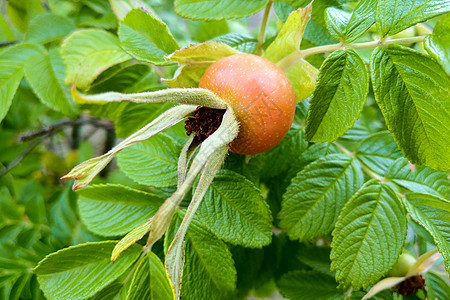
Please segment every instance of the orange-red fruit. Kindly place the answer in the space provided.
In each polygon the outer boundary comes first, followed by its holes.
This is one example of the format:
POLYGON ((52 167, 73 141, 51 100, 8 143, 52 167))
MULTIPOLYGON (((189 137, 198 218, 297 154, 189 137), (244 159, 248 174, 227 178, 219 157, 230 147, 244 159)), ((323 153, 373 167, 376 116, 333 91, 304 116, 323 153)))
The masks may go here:
POLYGON ((201 79, 199 87, 211 90, 226 101, 233 109, 240 124, 238 137, 230 144, 230 150, 235 153, 242 154, 256 154, 264 152, 273 148, 282 140, 289 130, 293 122, 296 101, 293 89, 288 79, 281 69, 271 62, 261 57, 250 54, 236 54, 219 60, 210 66, 201 79))

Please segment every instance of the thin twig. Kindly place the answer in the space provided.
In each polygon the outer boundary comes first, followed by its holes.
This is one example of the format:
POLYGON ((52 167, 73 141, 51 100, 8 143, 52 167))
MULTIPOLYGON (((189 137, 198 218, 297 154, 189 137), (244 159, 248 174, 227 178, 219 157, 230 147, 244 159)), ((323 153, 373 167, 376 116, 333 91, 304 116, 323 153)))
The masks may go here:
POLYGON ((2 47, 12 45, 17 43, 20 41, 9 41, 7 42, 0 42, 0 47, 2 47))
POLYGON ((23 135, 19 137, 19 142, 24 142, 34 140, 33 142, 29 144, 27 148, 21 153, 6 167, 0 170, 0 177, 8 173, 14 168, 40 143, 45 139, 45 137, 51 136, 60 130, 64 127, 69 126, 79 126, 85 124, 89 124, 98 127, 104 128, 108 130, 112 130, 113 126, 109 124, 100 122, 100 120, 96 119, 80 119, 76 120, 63 120, 48 126, 42 129, 32 133, 23 135))
POLYGON ((259 34, 258 39, 257 46, 255 52, 256 55, 261 55, 262 51, 262 45, 264 41, 265 33, 271 8, 273 1, 274 0, 269 0, 269 1, 266 6, 259 34))
POLYGON ((14 168, 31 152, 41 141, 40 139, 36 139, 17 157, 6 167, 5 168, 0 170, 0 177, 1 177, 6 174, 14 168))
POLYGON ((394 39, 382 39, 368 42, 351 44, 338 43, 338 44, 327 45, 310 48, 308 49, 295 51, 278 62, 277 64, 281 69, 285 69, 296 63, 296 62, 309 56, 322 53, 331 52, 341 49, 362 49, 375 48, 379 46, 386 46, 390 44, 408 44, 420 42, 427 36, 425 35, 421 36, 411 37, 404 38, 394 39))
POLYGON ((77 120, 63 120, 59 122, 50 125, 38 131, 27 134, 22 135, 19 137, 19 141, 22 142, 28 141, 41 136, 55 134, 53 133, 64 128, 62 127, 73 126, 85 125, 87 124, 107 129, 112 129, 113 127, 111 124, 104 123, 97 119, 79 119, 77 120))

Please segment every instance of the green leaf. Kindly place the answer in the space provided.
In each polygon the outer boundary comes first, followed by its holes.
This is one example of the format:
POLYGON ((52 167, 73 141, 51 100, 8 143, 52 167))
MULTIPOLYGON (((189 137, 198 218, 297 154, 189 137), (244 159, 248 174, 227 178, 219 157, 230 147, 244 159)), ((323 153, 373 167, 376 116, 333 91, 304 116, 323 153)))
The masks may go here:
POLYGON ((436 196, 440 196, 446 198, 450 197, 450 181, 448 180, 447 173, 436 171, 429 167, 423 166, 416 166, 413 171, 406 158, 399 158, 394 162, 386 172, 385 177, 413 192, 428 194, 432 194, 436 196))
POLYGON ((120 25, 118 33, 122 48, 136 59, 158 65, 165 65, 169 63, 163 57, 173 52, 180 47, 170 32, 166 24, 152 14, 139 9, 133 9, 128 13, 126 17, 120 25))
POLYGON ((229 28, 228 24, 226 20, 201 21, 191 20, 187 20, 187 28, 192 40, 199 42, 203 42, 228 33, 229 32, 229 28))
POLYGON ((405 1, 397 0, 393 1, 391 0, 379 0, 378 3, 376 17, 376 21, 379 34, 383 37, 388 34, 391 35, 395 34, 411 26, 450 11, 450 2, 447 0, 415 0, 405 1))
POLYGON ((75 25, 72 19, 67 18, 50 12, 45 12, 47 13, 42 13, 33 18, 29 23, 26 38, 27 41, 35 43, 40 43, 44 44, 58 40, 68 35, 75 30, 75 25))
POLYGON ((212 42, 216 42, 223 43, 241 52, 248 53, 254 53, 256 49, 257 44, 257 40, 253 37, 249 35, 237 33, 228 33, 223 35, 216 37, 211 40, 212 42))
POLYGON ((109 32, 99 29, 84 29, 75 32, 68 37, 61 46, 61 53, 67 68, 66 73, 66 84, 76 84, 77 88, 86 89, 97 78, 100 73, 112 66, 130 59, 132 57, 122 49, 120 47, 118 38, 109 32))
POLYGON ((38 14, 44 11, 44 8, 42 4, 42 1, 38 0, 31 0, 27 1, 17 0, 8 0, 7 5, 7 12, 9 17, 12 22, 17 28, 23 32, 27 31, 28 24, 31 19, 38 14))
POLYGON ((132 230, 117 243, 112 252, 111 257, 111 261, 115 262, 120 255, 120 254, 138 241, 146 234, 148 233, 151 227, 152 222, 151 218, 144 223, 140 225, 132 230))
POLYGON ((287 229, 288 234, 291 239, 298 239, 302 241, 329 234, 332 230, 340 212, 344 205, 362 185, 364 181, 364 177, 358 162, 350 156, 343 154, 331 154, 317 160, 310 164, 298 174, 292 181, 283 197, 282 208, 279 215, 280 220, 280 226, 287 229))
POLYGON ((195 218, 191 223, 187 232, 187 238, 185 246, 185 265, 183 273, 181 294, 183 299, 189 300, 206 299, 210 299, 225 300, 230 298, 236 287, 236 271, 232 257, 225 243, 220 240, 208 230, 195 218))
POLYGON ((176 13, 186 18, 206 20, 215 20, 235 18, 244 17, 252 15, 264 8, 269 0, 225 0, 227 1, 219 0, 205 0, 201 1, 197 0, 175 0, 175 9, 176 13))
POLYGON ((218 237, 228 242, 249 247, 261 247, 270 243, 272 235, 271 226, 272 217, 268 206, 265 202, 258 188, 243 176, 230 170, 224 170, 219 172, 207 191, 198 209, 197 214, 202 222, 218 237))
POLYGON ((334 275, 330 270, 330 266, 331 262, 329 256, 330 258, 330 253, 331 249, 327 247, 315 246, 310 245, 301 249, 297 257, 299 261, 317 271, 329 276, 334 275))
POLYGON ((70 92, 70 87, 64 84, 65 71, 65 67, 59 53, 59 49, 55 48, 48 53, 44 53, 36 55, 30 58, 25 65, 24 70, 25 76, 27 80, 40 100, 49 107, 66 115, 74 117, 79 113, 76 102, 73 99, 70 92))
POLYGON ((117 155, 117 162, 120 168, 128 177, 141 184, 157 187, 164 187, 175 186, 177 183, 177 177, 178 157, 182 147, 172 138, 163 134, 159 134, 149 139, 126 148, 117 155))
POLYGON ((396 159, 402 157, 402 155, 389 131, 383 131, 381 132, 375 133, 369 136, 363 140, 356 153, 359 160, 369 168, 377 174, 384 175, 387 170, 393 163, 396 159))
POLYGON ((152 300, 174 300, 173 290, 165 269, 162 263, 156 254, 149 252, 146 257, 142 260, 134 274, 131 284, 131 287, 127 296, 127 300, 139 300, 143 299, 152 300))
POLYGON ((114 13, 121 22, 131 10, 135 8, 141 8, 146 11, 151 11, 151 7, 146 3, 142 0, 110 0, 111 7, 114 12, 114 13))
POLYGON ((448 74, 450 74, 450 60, 449 62, 450 54, 450 35, 448 34, 450 30, 450 14, 442 18, 435 26, 432 34, 427 36, 424 41, 424 46, 428 53, 434 58, 441 64, 448 74))
POLYGON ((21 44, 4 49, 0 54, 0 122, 4 118, 10 107, 15 93, 23 76, 23 66, 29 58, 37 54, 43 53, 45 50, 41 47, 31 44, 21 44))
POLYGON ((430 271, 425 274, 426 283, 427 289, 427 295, 428 299, 446 299, 450 298, 450 286, 449 284, 443 277, 436 273, 430 271))
POLYGON ((308 300, 312 299, 331 300, 337 300, 344 299, 344 291, 338 289, 336 282, 333 278, 322 273, 315 271, 297 270, 284 274, 278 282, 277 280, 277 286, 281 294, 285 297, 292 300, 308 300))
POLYGON ((363 34, 373 25, 375 21, 376 9, 378 0, 363 0, 359 2, 359 3, 355 10, 354 10, 346 27, 346 29, 344 41, 348 43, 353 41, 357 38, 363 34))
POLYGON ((399 45, 391 45, 385 48, 376 48, 372 54, 371 61, 372 80, 376 99, 386 120, 387 125, 403 154, 413 163, 424 164, 438 170, 448 170, 450 166, 450 151, 447 151, 450 146, 450 102, 448 98, 450 83, 450 79, 440 65, 432 59, 413 50, 399 45))
POLYGON ((335 51, 327 57, 320 69, 318 81, 313 93, 310 103, 306 124, 306 138, 312 142, 316 142, 333 141, 343 134, 347 129, 351 128, 362 110, 367 96, 369 85, 369 76, 364 62, 354 50, 339 50, 335 51))
POLYGON ((353 41, 367 31, 374 23, 376 10, 377 0, 361 0, 352 14, 335 7, 330 7, 326 9, 325 18, 328 30, 333 37, 346 43, 353 41))
POLYGON ((319 72, 316 68, 306 61, 304 60, 300 60, 295 63, 284 69, 284 71, 290 82, 294 90, 296 102, 302 101, 309 97, 313 92, 316 83, 317 75, 319 72))
MULTIPOLYGON (((280 62, 282 65, 282 59, 292 53, 300 49, 300 45, 306 25, 310 19, 312 6, 310 5, 302 9, 301 8, 291 13, 275 39, 266 50, 263 57, 275 63, 280 62)), ((299 102, 309 97, 313 91, 316 81, 318 70, 306 61, 302 59, 293 64, 289 64, 288 66, 282 67, 294 90, 296 97, 296 101, 299 102)))
POLYGON ((443 198, 427 194, 411 193, 406 195, 404 202, 407 209, 410 214, 412 219, 428 231, 434 240, 440 253, 442 253, 447 271, 450 272, 450 202, 443 198))
POLYGON ((52 299, 84 299, 92 296, 124 273, 137 259, 143 247, 135 245, 122 254, 116 262, 112 263, 110 260, 110 255, 115 243, 114 241, 104 241, 106 242, 88 243, 63 249, 49 255, 38 264, 34 271, 38 278, 40 286, 47 298, 52 299))
POLYGON ((299 50, 304 31, 307 24, 311 17, 312 6, 308 5, 307 7, 299 9, 291 13, 286 21, 283 25, 275 40, 269 45, 264 54, 263 57, 275 63, 279 61, 283 58, 295 51, 299 50))
POLYGON ((339 9, 335 7, 328 7, 325 12, 325 19, 328 30, 333 37, 338 40, 344 40, 346 36, 346 28, 352 15, 352 14, 343 10, 339 9))
POLYGON ((93 232, 104 236, 115 236, 125 234, 146 221, 155 214, 159 207, 163 202, 162 198, 156 195, 129 188, 124 186, 112 184, 106 185, 93 185, 85 187, 77 192, 80 196, 78 203, 81 216, 84 224, 93 232))
POLYGON ((331 257, 332 262, 331 266, 332 270, 336 270, 336 278, 343 287, 352 285, 354 289, 366 288, 388 272, 397 260, 402 250, 407 228, 406 212, 401 202, 395 193, 390 187, 372 179, 364 185, 346 204, 336 224, 333 234, 331 257))
POLYGON ((305 151, 308 146, 308 142, 305 140, 303 130, 300 126, 293 124, 293 125, 287 134, 279 144, 274 148, 264 153, 264 163, 262 168, 259 173, 259 177, 266 177, 268 178, 275 177, 286 171, 299 160, 299 155, 305 151))
POLYGON ((180 66, 172 79, 164 81, 171 87, 187 88, 190 87, 198 87, 201 78, 209 66, 219 59, 229 56, 240 53, 239 51, 223 43, 215 42, 207 42, 199 44, 195 44, 185 48, 176 51, 166 58, 171 61, 177 62, 180 66))

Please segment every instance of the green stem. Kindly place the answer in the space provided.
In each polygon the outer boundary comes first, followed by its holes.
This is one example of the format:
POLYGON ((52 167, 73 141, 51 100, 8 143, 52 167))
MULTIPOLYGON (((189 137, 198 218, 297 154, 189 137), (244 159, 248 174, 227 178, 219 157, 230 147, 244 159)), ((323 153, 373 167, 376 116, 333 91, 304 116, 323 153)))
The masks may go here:
POLYGON ((274 0, 269 0, 269 1, 266 6, 259 34, 258 39, 257 46, 255 52, 256 55, 261 55, 262 53, 262 45, 264 41, 265 33, 271 8, 273 1, 274 0))
POLYGON ((409 44, 423 41, 426 35, 421 36, 395 39, 380 39, 375 41, 360 43, 350 44, 346 44, 342 42, 337 44, 327 45, 310 48, 308 49, 295 51, 278 62, 277 64, 281 69, 285 69, 296 63, 298 61, 312 55, 323 53, 330 52, 341 49, 365 49, 374 48, 380 46, 386 46, 390 44, 409 44))

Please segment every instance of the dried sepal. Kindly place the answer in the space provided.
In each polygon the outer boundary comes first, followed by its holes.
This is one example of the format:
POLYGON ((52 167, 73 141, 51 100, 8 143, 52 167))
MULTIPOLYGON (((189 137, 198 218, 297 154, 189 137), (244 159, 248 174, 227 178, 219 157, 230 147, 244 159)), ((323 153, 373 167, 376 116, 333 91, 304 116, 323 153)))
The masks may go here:
POLYGON ((60 179, 75 179, 75 182, 73 186, 73 190, 79 189, 89 184, 92 180, 114 157, 118 152, 125 148, 141 141, 145 140, 162 131, 170 127, 184 119, 188 115, 195 111, 196 106, 190 105, 180 105, 170 109, 148 124, 124 140, 104 155, 90 159, 73 168, 69 173, 60 179))

